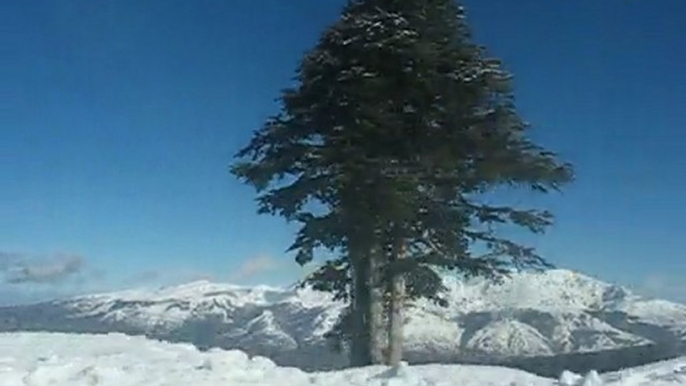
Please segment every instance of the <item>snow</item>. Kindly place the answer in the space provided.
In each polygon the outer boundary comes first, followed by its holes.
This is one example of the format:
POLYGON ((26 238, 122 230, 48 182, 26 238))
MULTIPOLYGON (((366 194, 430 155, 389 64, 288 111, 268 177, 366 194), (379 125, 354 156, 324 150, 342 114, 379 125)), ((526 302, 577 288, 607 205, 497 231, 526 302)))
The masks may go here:
POLYGON ((486 352, 494 353, 509 352, 518 355, 534 354, 535 355, 545 355, 552 354, 547 339, 531 326, 512 320, 505 320, 491 323, 477 332, 467 342, 467 347, 473 349, 479 349, 486 352))
MULTIPOLYGON (((417 309, 437 314, 456 316, 472 312, 498 312, 516 309, 533 309, 553 312, 558 314, 611 308, 658 322, 663 325, 686 320, 686 306, 665 301, 642 299, 623 289, 572 271, 559 269, 542 272, 521 272, 504 279, 502 283, 495 283, 483 278, 465 280, 455 277, 444 277, 451 305, 446 309, 435 306, 427 301, 419 301, 417 309), (608 302, 606 295, 612 291, 618 299, 608 302)), ((200 281, 179 286, 152 290, 133 290, 83 296, 69 301, 71 307, 79 310, 85 315, 93 315, 108 311, 113 302, 142 303, 140 319, 170 321, 189 317, 193 309, 200 306, 233 309, 248 306, 271 306, 288 303, 305 308, 330 307, 333 303, 330 296, 307 289, 293 290, 262 286, 248 287, 200 281), (170 303, 182 304, 187 307, 168 308, 170 303)))
POLYGON ((672 302, 656 299, 649 300, 640 300, 632 302, 625 302, 618 307, 629 315, 640 319, 645 322, 660 326, 663 326, 686 336, 686 307, 672 302))
POLYGON ((307 308, 313 308, 326 304, 331 305, 330 297, 310 290, 288 291, 278 288, 266 286, 251 287, 205 281, 198 281, 177 286, 173 286, 156 289, 140 289, 81 296, 66 303, 67 307, 74 309, 79 317, 103 315, 103 321, 124 321, 143 327, 165 327, 169 329, 179 327, 187 320, 199 315, 218 315, 229 321, 231 311, 244 307, 267 306, 291 302, 307 308))
POLYGON ((114 299, 126 301, 162 301, 170 299, 180 299, 192 301, 198 298, 198 294, 202 294, 210 296, 215 295, 229 295, 236 303, 239 306, 245 303, 266 304, 274 301, 273 296, 277 296, 285 292, 280 288, 261 285, 253 287, 219 283, 214 283, 206 280, 202 280, 176 286, 170 286, 157 289, 144 289, 128 290, 102 294, 87 295, 78 298, 84 300, 99 300, 114 299))
MULTIPOLYGON (((569 270, 559 269, 555 269, 542 272, 518 272, 505 279, 500 283, 496 283, 484 278, 476 278, 464 281, 457 277, 446 277, 446 285, 455 296, 455 306, 460 308, 461 312, 486 311, 518 308, 560 311, 574 311, 594 309, 600 309, 605 305, 604 296, 613 287, 606 283, 569 270)), ((633 297, 628 291, 624 291, 629 300, 633 297)))
POLYGON ((242 352, 215 350, 200 352, 188 345, 172 344, 116 334, 102 336, 35 333, 0 334, 0 383, 4 386, 193 386, 264 386, 268 385, 291 386, 309 385, 313 386, 364 385, 384 386, 455 385, 550 385, 550 381, 520 371, 500 368, 465 366, 442 366, 434 365, 411 367, 404 363, 397 368, 389 368, 380 366, 326 373, 306 373, 294 368, 281 368, 261 356, 250 358, 242 352))
POLYGON ((394 368, 379 366, 330 372, 306 373, 294 368, 279 367, 266 358, 249 356, 239 351, 226 351, 215 349, 203 353, 189 345, 164 343, 140 337, 132 337, 119 334, 91 335, 35 333, 0 333, 0 386, 269 386, 445 386, 601 386, 671 386, 686 385, 686 358, 678 359, 614 373, 600 375, 593 371, 583 376, 565 371, 558 380, 542 378, 522 371, 493 366, 435 365, 411 366, 404 362, 394 368))
POLYGON ((583 377, 570 371, 564 370, 560 376, 558 383, 561 386, 574 386, 582 382, 583 381, 583 377))
POLYGON ((583 379, 582 384, 584 386, 602 386, 604 382, 603 381, 595 370, 591 370, 583 379))
POLYGON ((431 313, 416 314, 407 319, 404 328, 404 335, 413 338, 405 341, 405 349, 421 352, 459 352, 461 345, 463 330, 458 324, 439 315, 431 313))

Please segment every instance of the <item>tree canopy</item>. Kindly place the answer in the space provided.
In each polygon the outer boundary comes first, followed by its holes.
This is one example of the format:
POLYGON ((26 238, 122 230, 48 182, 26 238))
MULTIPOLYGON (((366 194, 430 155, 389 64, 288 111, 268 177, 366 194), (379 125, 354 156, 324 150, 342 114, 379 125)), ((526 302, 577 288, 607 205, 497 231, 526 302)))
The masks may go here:
POLYGON ((278 215, 301 224, 291 249, 299 265, 311 262, 318 247, 339 253, 339 257, 327 262, 304 282, 352 304, 339 327, 350 327, 342 335, 358 346, 356 363, 379 361, 371 354, 360 360, 361 352, 378 349, 378 326, 383 316, 383 294, 393 294, 389 284, 401 277, 403 298, 428 297, 440 302, 441 278, 436 268, 494 277, 507 272, 510 266, 541 268, 548 264, 535 250, 500 235, 498 226, 510 224, 540 234, 553 222, 552 214, 544 210, 494 205, 483 200, 484 195, 498 188, 523 189, 544 193, 558 190, 572 179, 572 167, 559 161, 556 154, 532 142, 527 135, 528 125, 517 113, 509 74, 500 63, 472 41, 462 7, 450 0, 350 0, 338 21, 324 32, 316 46, 304 56, 296 75, 297 85, 281 93, 281 110, 256 131, 250 143, 240 151, 232 173, 258 190, 258 212, 278 215))

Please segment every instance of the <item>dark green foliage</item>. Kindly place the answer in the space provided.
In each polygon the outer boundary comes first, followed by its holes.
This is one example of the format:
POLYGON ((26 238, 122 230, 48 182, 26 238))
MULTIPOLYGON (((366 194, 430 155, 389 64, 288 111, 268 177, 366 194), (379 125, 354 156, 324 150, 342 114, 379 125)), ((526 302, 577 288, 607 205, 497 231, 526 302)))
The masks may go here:
MULTIPOLYGON (((348 300, 370 285, 362 274, 375 248, 382 250, 401 238, 407 244, 407 258, 391 263, 382 252, 378 258, 386 280, 404 274, 409 298, 428 297, 440 302, 441 280, 434 268, 457 270, 473 275, 499 276, 513 266, 541 268, 548 265, 534 250, 498 235, 498 226, 513 225, 540 234, 552 223, 552 215, 545 211, 488 205, 482 201, 483 194, 499 188, 522 188, 544 193, 558 189, 573 177, 570 166, 557 162, 556 155, 531 142, 526 135, 527 125, 516 112, 508 73, 480 47, 471 42, 462 9, 451 0, 370 0, 349 2, 340 20, 324 33, 316 47, 305 56, 297 72, 297 87, 283 91, 281 112, 258 130, 249 145, 238 153, 239 161, 232 170, 239 178, 257 188, 260 213, 276 214, 302 225, 291 248, 299 265, 311 262, 318 247, 340 252, 342 257, 326 264, 303 282, 334 293, 337 298, 348 300), (355 278, 365 280, 367 287, 353 285, 355 278), (475 245, 488 252, 475 255, 475 245), (325 210, 309 210, 314 203, 325 210)), ((354 313, 352 308, 340 326, 345 326, 354 313)))

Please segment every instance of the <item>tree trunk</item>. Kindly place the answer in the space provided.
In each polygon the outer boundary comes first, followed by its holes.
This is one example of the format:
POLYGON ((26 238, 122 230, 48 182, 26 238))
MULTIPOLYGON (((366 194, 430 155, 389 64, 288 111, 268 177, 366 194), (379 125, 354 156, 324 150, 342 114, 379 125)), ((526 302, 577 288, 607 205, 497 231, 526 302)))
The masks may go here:
POLYGON ((368 320, 369 306, 369 269, 365 254, 360 245, 354 245, 351 241, 350 258, 352 263, 353 283, 351 304, 352 318, 352 326, 349 357, 350 365, 354 367, 358 367, 367 366, 372 363, 370 355, 368 320))
POLYGON ((384 345, 385 341, 384 326, 384 289, 382 285, 381 268, 381 257, 377 248, 370 248, 367 252, 354 255, 355 263, 353 267, 354 281, 354 286, 352 302, 352 324, 353 330, 351 334, 350 364, 356 367, 367 366, 373 364, 385 364, 384 345))
POLYGON ((377 244, 371 251, 369 257, 369 309, 368 322, 370 358, 372 364, 381 364, 385 363, 384 348, 385 344, 384 325, 384 289, 381 271, 383 264, 381 252, 377 244))
MULTIPOLYGON (((404 338, 404 315, 403 311, 404 307, 406 289, 404 276, 400 274, 393 274, 389 284, 390 299, 389 314, 388 341, 388 351, 387 364, 393 366, 397 365, 402 361, 404 338)), ((405 257, 405 242, 403 239, 393 240, 393 245, 390 260, 391 264, 405 257)))

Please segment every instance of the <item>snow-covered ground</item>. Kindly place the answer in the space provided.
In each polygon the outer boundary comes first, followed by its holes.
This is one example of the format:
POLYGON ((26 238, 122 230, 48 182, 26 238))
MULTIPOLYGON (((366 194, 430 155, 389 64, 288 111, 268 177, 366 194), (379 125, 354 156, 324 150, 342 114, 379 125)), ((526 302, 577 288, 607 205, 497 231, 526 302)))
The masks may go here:
POLYGON ((324 373, 306 373, 297 369, 278 367, 268 360, 260 357, 250 358, 241 352, 216 350, 200 352, 190 345, 172 344, 115 334, 97 336, 93 335, 30 333, 0 334, 0 386, 278 386, 478 386, 547 386, 560 385, 665 386, 686 385, 686 358, 679 359, 615 373, 598 376, 592 373, 583 378, 573 374, 564 374, 560 380, 546 379, 517 370, 484 366, 444 365, 405 366, 393 370, 381 366, 324 373))

